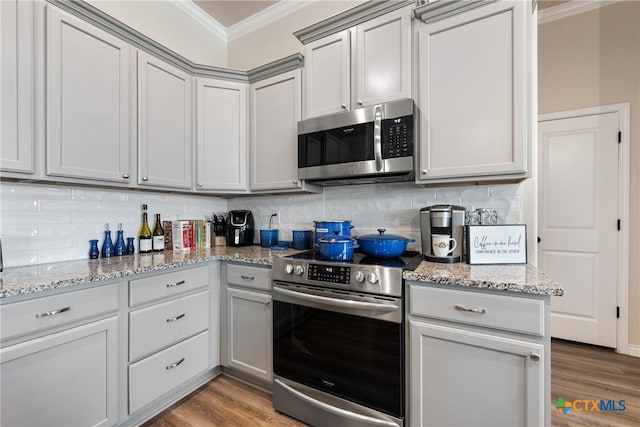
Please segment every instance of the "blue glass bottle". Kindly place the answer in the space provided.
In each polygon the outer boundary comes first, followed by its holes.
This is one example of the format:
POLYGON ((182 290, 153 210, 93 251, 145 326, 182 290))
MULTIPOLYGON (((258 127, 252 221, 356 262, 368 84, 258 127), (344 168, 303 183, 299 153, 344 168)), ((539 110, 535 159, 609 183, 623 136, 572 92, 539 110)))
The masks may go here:
POLYGON ((135 247, 134 245, 135 237, 127 237, 127 242, 126 249, 125 251, 126 255, 133 255, 135 252, 135 247))
POLYGON ((102 247, 101 255, 104 259, 105 258, 111 257, 115 255, 115 249, 113 243, 111 239, 111 235, 108 224, 105 224, 105 235, 102 247))
POLYGON ((126 254, 126 247, 123 235, 122 225, 120 222, 118 225, 117 236, 115 246, 115 256, 122 256, 126 254))
POLYGON ((90 242, 90 246, 89 255, 90 259, 97 259, 99 256, 98 241, 97 239, 93 239, 88 242, 90 242))

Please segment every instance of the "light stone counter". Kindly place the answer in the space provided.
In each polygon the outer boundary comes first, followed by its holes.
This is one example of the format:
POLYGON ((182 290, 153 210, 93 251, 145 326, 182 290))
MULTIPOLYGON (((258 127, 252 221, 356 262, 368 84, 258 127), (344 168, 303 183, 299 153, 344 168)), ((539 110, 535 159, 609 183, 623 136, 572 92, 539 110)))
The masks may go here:
POLYGON ((210 261, 233 261, 264 265, 271 265, 274 258, 302 252, 294 249, 282 250, 274 250, 262 248, 258 246, 246 247, 218 247, 187 252, 167 251, 157 254, 148 254, 87 260, 70 261, 11 268, 7 268, 0 275, 0 302, 10 302, 2 299, 20 295, 31 294, 93 282, 121 278, 139 274, 165 270, 183 266, 193 265, 210 261))
POLYGON ((470 287, 474 288, 534 294, 558 296, 564 295, 564 288, 531 265, 470 265, 465 263, 443 264, 424 261, 413 271, 405 271, 403 275, 404 279, 412 281, 435 283, 443 285, 470 287))

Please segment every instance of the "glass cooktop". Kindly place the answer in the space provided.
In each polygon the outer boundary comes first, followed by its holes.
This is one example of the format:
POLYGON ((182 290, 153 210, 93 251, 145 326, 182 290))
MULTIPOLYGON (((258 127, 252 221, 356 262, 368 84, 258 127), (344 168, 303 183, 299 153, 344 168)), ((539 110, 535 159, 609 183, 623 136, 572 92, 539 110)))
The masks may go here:
POLYGON ((286 257, 298 260, 302 260, 310 262, 319 262, 343 264, 356 265, 374 265, 391 268, 399 268, 410 271, 415 270, 422 260, 422 256, 420 252, 416 251, 405 251, 400 257, 394 258, 381 258, 369 256, 360 252, 354 252, 354 256, 352 261, 331 261, 322 259, 319 252, 313 250, 308 251, 286 257))

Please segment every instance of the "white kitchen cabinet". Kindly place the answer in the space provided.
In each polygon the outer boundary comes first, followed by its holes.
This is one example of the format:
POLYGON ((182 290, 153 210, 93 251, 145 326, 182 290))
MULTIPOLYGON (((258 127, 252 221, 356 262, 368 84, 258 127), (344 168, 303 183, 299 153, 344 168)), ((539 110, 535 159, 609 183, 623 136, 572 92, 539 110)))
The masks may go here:
POLYGON ((251 190, 280 190, 301 188, 302 184, 297 177, 298 154, 297 145, 297 123, 301 118, 301 70, 294 70, 254 83, 250 85, 252 114, 251 118, 251 190))
POLYGON ((196 189, 206 191, 223 191, 246 192, 248 188, 248 129, 248 84, 203 78, 197 78, 196 137, 196 189))
POLYGON ((4 426, 93 425, 116 425, 119 420, 119 392, 121 381, 121 371, 119 366, 120 348, 120 317, 117 313, 119 297, 119 283, 96 286, 91 289, 72 292, 20 302, 11 303, 0 306, 3 344, 0 353, 0 424, 4 426))
POLYGON ((47 18, 46 39, 46 155, 46 173, 51 176, 92 179, 117 183, 129 183, 131 174, 130 153, 130 129, 132 119, 130 105, 131 90, 130 85, 131 69, 130 46, 122 40, 50 5, 46 5, 47 18))
POLYGON ((503 0, 460 12, 442 19, 430 18, 429 9, 458 5, 463 8, 467 7, 466 2, 452 3, 439 2, 422 7, 427 10, 422 17, 427 23, 419 30, 419 106, 421 113, 420 123, 419 162, 417 168, 417 182, 426 182, 467 179, 525 177, 529 171, 532 124, 535 116, 532 110, 532 75, 535 55, 532 28, 535 24, 535 14, 531 10, 531 2, 503 0))
POLYGON ((187 73, 163 61, 143 52, 138 51, 138 185, 145 186, 190 189, 192 185, 192 111, 193 107, 192 82, 193 78, 187 73))
POLYGON ((354 27, 309 43, 306 47, 306 110, 304 115, 308 118, 353 109, 393 100, 411 97, 411 16, 409 8, 402 8, 358 25, 354 27))
POLYGON ((34 91, 34 50, 33 21, 34 9, 37 3, 14 0, 0 2, 0 48, 2 66, 0 70, 0 92, 2 93, 0 111, 1 116, 0 137, 0 171, 9 173, 14 172, 31 174, 35 172, 34 157, 34 119, 33 115, 34 91))
POLYGON ((409 383, 409 426, 449 425, 454 426, 478 426, 485 425, 500 426, 536 426, 549 424, 550 380, 549 362, 550 343, 548 333, 549 306, 547 298, 526 297, 465 290, 455 290, 408 283, 408 330, 409 366, 407 379, 409 383))
POLYGON ((223 365, 238 371, 266 381, 265 385, 272 382, 272 309, 271 282, 271 268, 265 268, 234 264, 229 264, 224 267, 225 295, 225 312, 222 350, 222 361, 223 365))

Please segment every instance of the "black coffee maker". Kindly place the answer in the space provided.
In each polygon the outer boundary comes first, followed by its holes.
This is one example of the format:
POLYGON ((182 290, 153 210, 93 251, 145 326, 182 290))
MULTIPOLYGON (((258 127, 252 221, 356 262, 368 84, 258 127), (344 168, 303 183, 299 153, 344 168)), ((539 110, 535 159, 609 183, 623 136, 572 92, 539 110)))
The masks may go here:
POLYGON ((253 245, 254 236, 254 220, 251 211, 247 210, 233 210, 229 212, 229 219, 227 231, 227 245, 233 247, 253 245))

